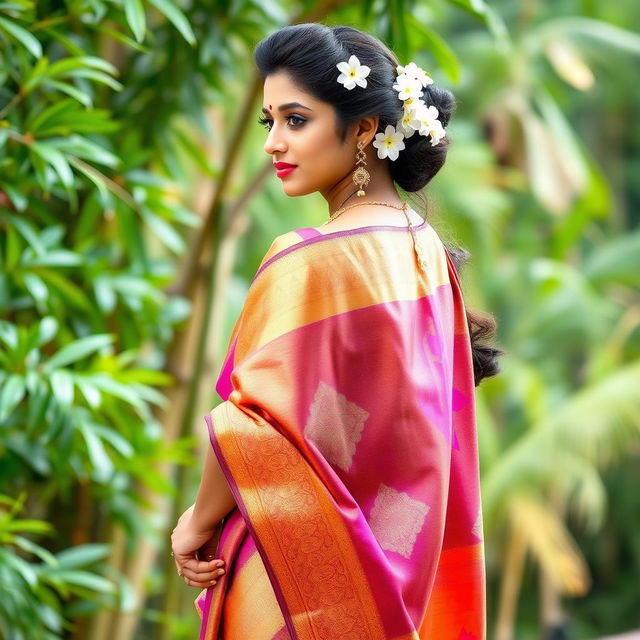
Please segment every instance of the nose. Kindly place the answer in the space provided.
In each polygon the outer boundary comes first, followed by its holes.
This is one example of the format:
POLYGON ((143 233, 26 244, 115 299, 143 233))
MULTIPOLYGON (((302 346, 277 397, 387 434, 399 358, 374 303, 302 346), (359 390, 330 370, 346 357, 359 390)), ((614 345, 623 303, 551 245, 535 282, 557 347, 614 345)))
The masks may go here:
POLYGON ((269 131, 264 146, 265 153, 272 155, 277 152, 282 153, 286 150, 286 144, 281 133, 280 134, 278 126, 274 123, 269 131))

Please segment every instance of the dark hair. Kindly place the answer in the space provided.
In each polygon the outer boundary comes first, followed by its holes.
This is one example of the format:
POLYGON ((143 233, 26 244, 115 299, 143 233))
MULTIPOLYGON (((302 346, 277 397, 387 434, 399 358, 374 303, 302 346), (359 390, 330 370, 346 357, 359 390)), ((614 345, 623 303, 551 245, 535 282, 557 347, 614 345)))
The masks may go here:
MULTIPOLYGON (((349 126, 367 116, 379 116, 378 131, 383 132, 388 124, 395 125, 403 114, 403 105, 393 87, 397 73, 396 66, 400 64, 393 52, 376 37, 349 26, 329 26, 318 23, 301 23, 283 27, 260 41, 254 51, 256 66, 263 81, 271 74, 283 71, 306 92, 334 107, 336 114, 336 133, 341 141, 345 140, 349 126), (366 91, 346 90, 342 84, 337 82, 337 63, 348 60, 351 55, 356 55, 362 65, 370 67, 366 91)), ((435 147, 427 136, 414 135, 404 139, 405 147, 396 160, 388 162, 391 178, 404 192, 411 193, 421 191, 445 163, 449 139, 446 134, 435 147)), ((478 339, 490 336, 496 330, 493 317, 466 310, 473 355, 474 376, 476 387, 484 377, 495 375, 499 370, 496 358, 504 352, 486 345, 479 344, 478 339)), ((455 98, 451 92, 431 84, 423 89, 422 99, 427 106, 434 105, 438 110, 438 118, 446 129, 455 107, 455 98)), ((445 245, 458 269, 468 257, 469 253, 445 245)))

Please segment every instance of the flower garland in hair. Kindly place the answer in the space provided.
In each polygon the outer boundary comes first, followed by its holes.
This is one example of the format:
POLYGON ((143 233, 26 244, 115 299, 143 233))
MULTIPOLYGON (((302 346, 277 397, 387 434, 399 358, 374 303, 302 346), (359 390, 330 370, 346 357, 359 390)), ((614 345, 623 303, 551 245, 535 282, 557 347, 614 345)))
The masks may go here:
MULTIPOLYGON (((378 157, 382 159, 387 157, 391 160, 396 160, 400 151, 405 148, 404 139, 410 137, 417 131, 419 135, 430 136, 432 147, 438 144, 447 132, 438 118, 439 113, 435 105, 427 106, 422 99, 423 88, 434 82, 427 72, 413 62, 403 66, 396 66, 397 76, 392 88, 398 92, 398 98, 403 101, 403 114, 395 126, 387 124, 384 133, 377 133, 372 144, 377 148, 378 157)), ((361 64, 357 56, 351 55, 348 61, 339 62, 336 66, 341 72, 336 80, 349 90, 359 86, 366 89, 370 67, 361 64)))

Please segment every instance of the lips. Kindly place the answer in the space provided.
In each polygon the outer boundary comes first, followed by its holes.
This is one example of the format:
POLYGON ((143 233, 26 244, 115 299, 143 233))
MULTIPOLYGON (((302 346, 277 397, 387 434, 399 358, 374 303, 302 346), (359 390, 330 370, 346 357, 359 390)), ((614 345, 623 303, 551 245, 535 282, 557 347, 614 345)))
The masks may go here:
POLYGON ((283 178, 293 172, 297 166, 289 163, 283 162, 274 162, 273 165, 276 170, 276 174, 278 178, 283 178))
POLYGON ((273 165, 277 170, 279 170, 296 167, 297 165, 292 164, 284 162, 274 162, 273 165))

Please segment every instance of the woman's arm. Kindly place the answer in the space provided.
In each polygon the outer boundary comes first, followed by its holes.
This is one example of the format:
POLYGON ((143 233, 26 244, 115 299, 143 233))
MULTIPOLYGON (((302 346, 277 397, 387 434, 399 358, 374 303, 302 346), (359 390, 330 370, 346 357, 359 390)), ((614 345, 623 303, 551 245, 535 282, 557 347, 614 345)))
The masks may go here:
POLYGON ((212 533, 220 522, 236 505, 235 500, 230 490, 226 479, 213 450, 210 446, 207 453, 199 489, 197 494, 194 508, 191 519, 191 524, 195 533, 212 533))
POLYGON ((213 585, 225 570, 221 568, 224 562, 213 557, 215 545, 212 539, 219 523, 236 504, 213 450, 209 447, 195 504, 188 508, 180 518, 171 535, 172 553, 178 572, 188 585, 200 588, 206 588, 213 585), (199 550, 202 554, 204 549, 204 560, 199 560, 199 550), (213 544, 208 555, 208 544, 213 544))

